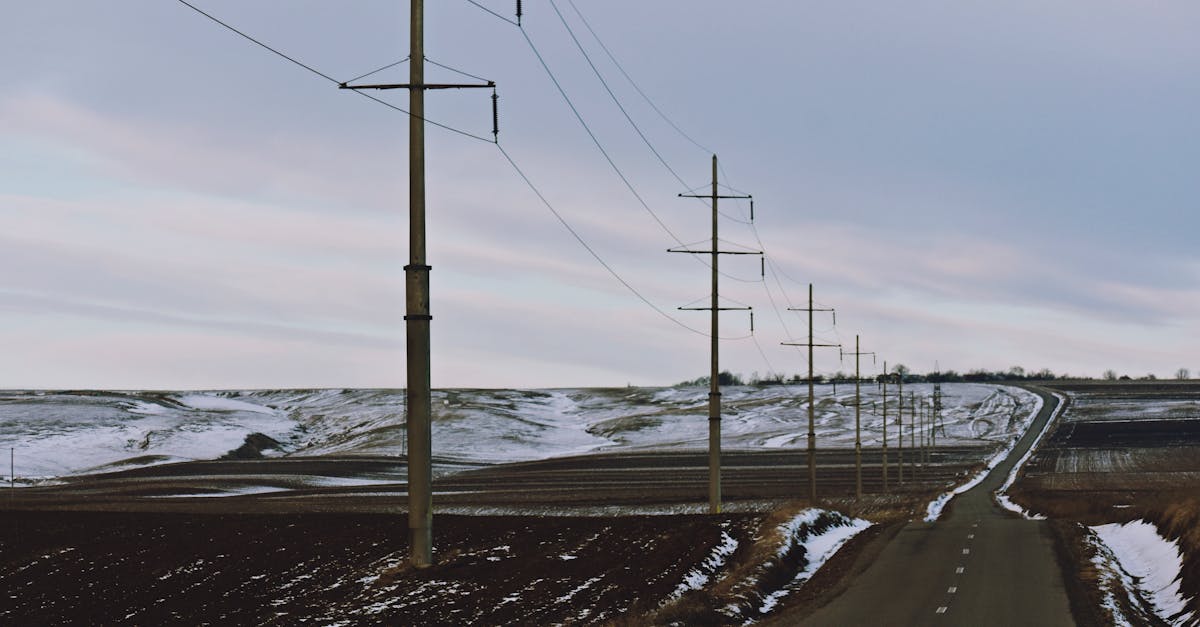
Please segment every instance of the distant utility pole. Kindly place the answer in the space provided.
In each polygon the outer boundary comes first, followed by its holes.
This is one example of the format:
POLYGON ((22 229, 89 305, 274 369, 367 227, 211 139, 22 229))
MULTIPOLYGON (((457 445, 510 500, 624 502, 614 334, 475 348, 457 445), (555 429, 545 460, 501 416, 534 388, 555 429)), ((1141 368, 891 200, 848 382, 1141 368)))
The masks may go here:
POLYGON ((943 402, 943 395, 940 382, 934 383, 933 394, 933 420, 936 428, 942 432, 943 437, 946 437, 946 433, 944 423, 942 416, 943 402))
POLYGON ((434 89, 494 88, 496 84, 427 84, 424 79, 424 0, 410 0, 410 80, 407 84, 339 85, 341 89, 365 90, 409 89, 409 262, 404 268, 406 275, 406 325, 407 347, 406 428, 408 444, 408 490, 411 563, 420 568, 432 566, 432 506, 430 336, 431 325, 429 279, 430 268, 426 259, 424 101, 425 90, 434 89))
POLYGON ((897 399, 897 417, 898 445, 898 483, 903 486, 904 480, 903 427, 903 374, 897 373, 898 384, 897 399))
POLYGON ((836 347, 840 348, 840 344, 814 344, 813 325, 813 311, 827 311, 831 312, 836 327, 836 311, 832 308, 815 308, 813 300, 813 285, 809 283, 809 303, 807 308, 789 308, 789 311, 808 311, 808 341, 804 344, 784 342, 781 344, 792 346, 808 346, 808 352, 808 461, 809 495, 810 505, 816 503, 816 481, 815 472, 816 466, 815 459, 816 447, 815 424, 814 373, 813 347, 836 347))
POLYGON ((910 474, 915 482, 916 478, 916 473, 918 461, 918 454, 916 445, 917 419, 917 405, 914 392, 910 392, 910 448, 914 459, 910 470, 910 474))
POLYGON ((855 335, 855 351, 851 353, 843 353, 843 356, 852 353, 855 357, 855 455, 856 479, 856 499, 861 499, 863 490, 862 485, 861 450, 861 425, 860 356, 868 354, 872 356, 874 362, 875 352, 864 352, 860 351, 859 336, 855 335))
POLYGON ((739 254, 762 255, 762 252, 735 251, 719 251, 718 230, 718 199, 724 198, 739 199, 750 199, 750 195, 720 195, 718 188, 718 160, 714 153, 712 161, 711 195, 678 194, 680 197, 703 198, 711 199, 712 227, 711 250, 668 249, 668 252, 711 255, 711 306, 703 308, 695 307, 679 307, 680 310, 707 310, 711 312, 710 344, 710 387, 708 408, 709 426, 709 512, 715 514, 721 512, 721 487, 720 464, 721 438, 721 411, 718 357, 718 340, 719 336, 718 315, 720 310, 751 310, 751 307, 720 307, 718 300, 718 259, 721 254, 739 254))
POLYGON ((924 475, 928 462, 928 446, 929 442, 928 423, 927 406, 926 399, 922 397, 919 410, 920 411, 921 449, 921 462, 922 472, 924 475))
POLYGON ((887 363, 885 359, 883 366, 884 375, 881 379, 882 409, 882 468, 883 492, 887 493, 889 489, 888 479, 888 459, 887 436, 887 363))

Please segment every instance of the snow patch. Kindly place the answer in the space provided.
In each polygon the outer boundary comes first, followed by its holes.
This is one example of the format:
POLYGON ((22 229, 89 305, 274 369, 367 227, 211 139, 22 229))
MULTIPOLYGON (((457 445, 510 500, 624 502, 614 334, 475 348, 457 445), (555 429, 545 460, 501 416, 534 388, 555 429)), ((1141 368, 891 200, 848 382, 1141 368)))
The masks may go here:
POLYGON ((800 544, 804 553, 806 563, 789 584, 767 596, 758 611, 761 615, 773 610, 779 602, 798 586, 809 579, 849 540, 872 525, 869 521, 861 519, 851 519, 837 512, 815 509, 808 509, 799 513, 779 528, 786 539, 776 554, 781 557, 788 552, 791 539, 799 537, 803 538, 800 544), (832 515, 838 518, 838 524, 832 525, 822 533, 808 533, 808 529, 823 515, 832 515))
POLYGON ((1138 593, 1151 603, 1157 616, 1171 625, 1183 625, 1192 624, 1194 612, 1186 610, 1187 602, 1180 590, 1180 581, 1182 568, 1182 557, 1177 543, 1165 539, 1159 535, 1154 525, 1142 520, 1122 524, 1116 523, 1094 526, 1090 528, 1115 558, 1124 574, 1129 576, 1125 579, 1127 591, 1138 593))
MULTIPOLYGON (((678 598, 688 591, 702 589, 710 580, 712 576, 724 566, 728 559, 736 550, 739 542, 729 534, 725 528, 721 533, 721 540, 698 566, 684 575, 683 580, 666 600, 670 601, 678 598)), ((728 523, 722 523, 722 527, 727 528, 728 523)))
POLYGON ((240 411, 273 415, 278 412, 272 409, 244 401, 202 394, 192 394, 176 397, 177 402, 191 408, 206 411, 212 411, 233 412, 240 411))

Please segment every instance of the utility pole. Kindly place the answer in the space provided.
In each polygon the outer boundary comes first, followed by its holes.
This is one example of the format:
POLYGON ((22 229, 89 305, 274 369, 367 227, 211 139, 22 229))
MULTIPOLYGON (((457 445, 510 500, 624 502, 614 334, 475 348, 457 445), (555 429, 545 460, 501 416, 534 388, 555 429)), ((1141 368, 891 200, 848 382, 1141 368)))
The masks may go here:
POLYGON ((815 461, 816 447, 815 424, 814 371, 813 347, 836 347, 840 348, 840 344, 814 344, 813 325, 813 311, 830 311, 836 326, 836 311, 832 308, 815 308, 813 300, 813 285, 809 283, 809 302, 807 308, 789 308, 789 311, 808 311, 808 341, 803 344, 783 342, 783 345, 797 346, 804 345, 808 347, 808 427, 807 440, 809 492, 809 501, 811 506, 816 503, 816 480, 815 473, 816 465, 815 461))
POLYGON ((915 482, 917 478, 916 475, 917 466, 919 459, 916 445, 917 419, 917 406, 914 392, 910 392, 910 446, 914 458, 913 463, 910 469, 910 474, 915 482))
POLYGON ((881 380, 882 408, 882 423, 883 427, 882 436, 882 468, 883 492, 887 493, 889 488, 888 481, 888 459, 887 436, 887 363, 885 359, 883 366, 884 375, 881 380))
POLYGON ((897 412, 898 448, 898 483, 903 486, 904 480, 903 429, 903 374, 897 373, 898 384, 897 399, 898 403, 897 412))
POLYGON ((412 565, 419 568, 432 566, 432 476, 430 342, 431 325, 429 275, 431 269, 426 258, 424 96, 427 89, 495 88, 493 81, 482 84, 427 84, 424 77, 424 0, 410 0, 410 29, 409 82, 405 84, 339 85, 340 89, 367 90, 409 89, 409 259, 404 267, 406 278, 406 354, 407 364, 406 415, 409 527, 412 565))
POLYGON ((925 474, 926 466, 928 462, 928 433, 927 426, 928 422, 927 417, 927 408, 924 396, 921 400, 919 409, 920 413, 921 445, 921 466, 923 475, 925 474))
POLYGON ((861 439, 861 426, 860 355, 871 354, 874 362, 875 352, 864 352, 860 351, 859 336, 855 335, 855 350, 853 354, 855 358, 855 454, 856 480, 856 499, 860 500, 862 496, 861 439))
POLYGON ((711 306, 706 308, 694 307, 679 307, 680 310, 707 310, 711 312, 710 344, 710 387, 708 407, 709 429, 709 513, 716 514, 721 512, 721 486, 720 463, 721 439, 721 411, 718 357, 718 341, 719 337, 718 316, 720 310, 751 310, 750 306, 720 307, 718 299, 718 259, 720 254, 751 254, 762 255, 762 252, 735 251, 721 251, 718 246, 718 198, 749 199, 750 195, 720 195, 718 188, 718 160, 714 153, 712 161, 711 195, 678 194, 680 197, 703 198, 711 199, 712 226, 711 249, 706 251, 698 251, 685 248, 668 249, 668 253, 711 254, 711 306))

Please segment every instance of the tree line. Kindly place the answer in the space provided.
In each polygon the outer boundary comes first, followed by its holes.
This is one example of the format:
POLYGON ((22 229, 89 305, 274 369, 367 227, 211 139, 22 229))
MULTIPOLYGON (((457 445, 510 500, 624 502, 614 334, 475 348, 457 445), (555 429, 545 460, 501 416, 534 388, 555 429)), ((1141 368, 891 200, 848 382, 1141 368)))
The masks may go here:
MULTIPOLYGON (((1059 374, 1047 368, 1031 371, 1017 365, 1006 370, 973 369, 963 373, 951 370, 916 374, 903 364, 898 364, 889 369, 888 373, 862 377, 862 382, 882 382, 885 378, 891 382, 902 380, 907 383, 1030 381, 1049 381, 1066 379, 1079 380, 1094 380, 1094 377, 1059 374)), ((724 371, 718 374, 718 383, 723 386, 751 385, 756 386, 808 384, 808 375, 795 374, 789 377, 781 373, 770 373, 763 375, 756 371, 747 376, 724 371)), ((840 371, 828 375, 820 374, 813 375, 813 382, 818 384, 831 383, 854 383, 854 374, 840 371)), ((1153 373, 1134 377, 1110 369, 1103 372, 1103 379, 1111 381, 1146 380, 1158 380, 1153 373)), ((710 377, 704 376, 678 383, 677 387, 698 386, 709 386, 710 377)), ((1191 375, 1189 368, 1179 368, 1175 374, 1175 380, 1189 380, 1191 375)))

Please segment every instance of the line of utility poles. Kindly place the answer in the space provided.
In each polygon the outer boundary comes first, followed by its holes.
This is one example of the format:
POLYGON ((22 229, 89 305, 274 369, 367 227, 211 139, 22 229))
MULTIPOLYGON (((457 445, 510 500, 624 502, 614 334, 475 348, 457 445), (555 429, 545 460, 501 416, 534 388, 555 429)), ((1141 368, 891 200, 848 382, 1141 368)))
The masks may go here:
POLYGON ((668 249, 668 252, 692 254, 709 254, 711 258, 711 307, 679 307, 680 310, 706 310, 711 312, 710 341, 710 391, 708 397, 709 446, 709 483, 708 488, 709 512, 715 514, 721 512, 721 471, 720 466, 721 444, 721 396, 719 378, 719 312, 723 310, 751 310, 751 307, 720 307, 719 302, 719 284, 718 261, 720 254, 743 255, 762 255, 762 252, 734 251, 719 250, 718 229, 718 199, 751 199, 750 195, 720 195, 718 188, 718 159, 714 153, 712 160, 711 193, 707 195, 697 195, 680 193, 678 197, 706 198, 711 200, 711 246, 709 250, 691 250, 686 248, 668 249))
MULTIPOLYGON (((430 269, 426 258, 425 123, 425 90, 439 89, 496 88, 493 82, 469 84, 425 83, 424 70, 424 0, 410 0, 409 82, 403 84, 339 85, 339 89, 366 90, 408 89, 409 93, 409 254, 405 272, 405 313, 407 361, 406 416, 409 528, 412 565, 425 568, 433 564, 432 531, 432 444, 431 440, 432 396, 430 368, 430 269)), ((711 199, 712 229, 710 250, 668 249, 673 253, 708 254, 712 258, 710 307, 683 307, 679 310, 710 310, 710 389, 708 397, 709 444, 709 513, 721 512, 721 401, 719 359, 719 312, 726 310, 752 310, 749 306, 719 306, 718 255, 764 255, 760 252, 719 250, 718 229, 718 199, 752 199, 749 195, 720 195, 718 188, 718 160, 713 154, 711 193, 705 195, 683 194, 679 197, 711 199)), ((808 441, 809 501, 816 502, 816 451, 813 347, 842 347, 838 344, 815 343, 813 336, 813 312, 835 310, 813 307, 812 284, 809 285, 809 307, 788 309, 808 312, 809 332, 807 343, 783 342, 786 346, 808 346, 808 441)), ((841 355, 855 355, 855 442, 856 498, 862 498, 860 356, 876 353, 861 351, 857 334, 854 352, 841 355)), ((903 399, 901 374, 898 419, 900 438, 900 480, 903 484, 903 399)), ((888 489, 886 427, 886 367, 884 387, 884 434, 883 455, 884 491, 888 489)), ((935 412, 940 412, 940 390, 935 390, 935 412)), ((910 400, 915 422, 916 402, 910 392, 910 400)), ((915 440, 915 426, 910 421, 910 436, 915 440)), ((922 436, 923 460, 925 440, 922 436)))
POLYGON ((789 308, 789 311, 806 311, 808 315, 808 341, 802 344, 783 341, 782 345, 808 347, 808 419, 807 450, 809 499, 810 505, 816 503, 817 496, 816 479, 816 464, 815 460, 816 450, 815 418, 814 379, 814 368, 813 347, 836 347, 840 349, 840 344, 834 344, 814 343, 813 324, 813 312, 820 311, 830 311, 836 326, 836 311, 832 308, 815 308, 813 298, 813 286, 810 282, 808 287, 809 301, 807 308, 789 308))
POLYGON ((861 439, 861 390, 860 357, 867 354, 871 355, 874 362, 875 352, 864 352, 860 350, 859 336, 855 335, 855 351, 851 353, 842 353, 843 357, 851 354, 855 356, 855 458, 856 480, 856 500, 861 500, 862 496, 861 439))

